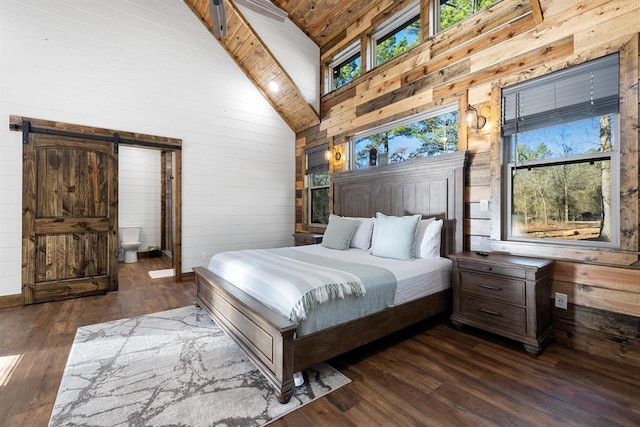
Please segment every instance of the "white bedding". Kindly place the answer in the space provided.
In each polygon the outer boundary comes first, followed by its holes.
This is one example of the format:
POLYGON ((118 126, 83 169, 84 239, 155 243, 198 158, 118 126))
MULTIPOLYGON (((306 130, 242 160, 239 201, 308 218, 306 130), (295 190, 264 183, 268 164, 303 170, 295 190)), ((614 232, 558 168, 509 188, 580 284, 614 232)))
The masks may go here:
MULTIPOLYGON (((352 248, 345 250, 330 249, 318 244, 289 248, 314 259, 321 258, 326 265, 331 266, 331 260, 335 259, 338 266, 340 262, 374 266, 386 270, 385 274, 396 278, 395 293, 388 293, 383 297, 380 288, 371 289, 362 296, 346 294, 341 298, 332 299, 317 305, 305 312, 305 316, 295 320, 298 325, 297 336, 302 336, 368 315, 384 308, 405 303, 432 294, 450 287, 452 262, 445 258, 401 260, 373 256, 367 250, 352 248)), ((244 266, 226 258, 236 259, 236 255, 232 253, 223 253, 213 257, 208 266, 210 270, 233 283, 287 318, 293 303, 286 298, 286 294, 280 294, 279 288, 288 288, 287 268, 274 276, 267 276, 268 272, 260 269, 256 270, 252 262, 244 266), (255 280, 249 277, 260 278, 255 280)), ((309 267, 302 265, 295 266, 296 261, 292 261, 291 272, 309 267)), ((255 255, 246 258, 256 260, 255 255)))
POLYGON ((296 248, 304 252, 330 258, 334 258, 344 261, 378 266, 388 269, 396 276, 397 284, 394 305, 405 303, 440 291, 449 288, 451 284, 451 274, 452 262, 447 258, 437 258, 406 260, 399 260, 377 257, 365 250, 353 248, 343 251, 328 249, 319 244, 317 245, 300 246, 296 248))

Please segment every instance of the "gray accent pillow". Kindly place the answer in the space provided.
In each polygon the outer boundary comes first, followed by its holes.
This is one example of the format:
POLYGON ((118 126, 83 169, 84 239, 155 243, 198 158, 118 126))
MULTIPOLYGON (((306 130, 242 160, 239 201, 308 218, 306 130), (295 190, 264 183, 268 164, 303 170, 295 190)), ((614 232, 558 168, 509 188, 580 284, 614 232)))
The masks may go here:
POLYGON ((328 224, 322 240, 322 246, 333 249, 342 250, 346 250, 348 249, 353 236, 360 222, 361 221, 348 219, 332 214, 331 214, 329 218, 328 224))

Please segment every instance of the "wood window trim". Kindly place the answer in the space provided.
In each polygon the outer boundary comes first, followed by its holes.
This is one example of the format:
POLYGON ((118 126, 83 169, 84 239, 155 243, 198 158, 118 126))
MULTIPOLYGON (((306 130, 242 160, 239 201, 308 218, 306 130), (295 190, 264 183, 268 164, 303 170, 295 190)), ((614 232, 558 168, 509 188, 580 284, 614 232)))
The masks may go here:
MULTIPOLYGON (((620 220, 620 245, 617 249, 597 248, 587 248, 555 244, 507 241, 502 239, 503 227, 501 207, 502 203, 502 143, 500 121, 501 114, 492 115, 492 130, 490 152, 491 175, 490 182, 491 201, 490 210, 490 246, 492 251, 509 253, 514 255, 537 256, 543 247, 547 258, 567 260, 595 264, 628 266, 638 262, 639 210, 638 192, 639 188, 638 167, 639 140, 637 131, 639 98, 637 88, 639 81, 639 35, 635 35, 630 41, 608 52, 601 52, 598 57, 610 53, 619 52, 620 56, 620 202, 621 209, 620 220)), ((492 85, 491 104, 500 110, 503 87, 516 81, 502 81, 492 85)), ((529 78, 537 77, 550 71, 538 68, 529 78)))

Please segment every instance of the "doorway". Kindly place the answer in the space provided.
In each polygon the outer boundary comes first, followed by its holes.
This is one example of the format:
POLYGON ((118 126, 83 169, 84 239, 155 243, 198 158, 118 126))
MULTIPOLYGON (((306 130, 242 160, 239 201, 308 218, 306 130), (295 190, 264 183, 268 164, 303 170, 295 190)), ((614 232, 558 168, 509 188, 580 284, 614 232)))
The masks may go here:
POLYGON ((172 177, 170 213, 172 262, 175 282, 182 281, 181 226, 181 140, 177 139, 15 116, 10 116, 10 129, 23 133, 23 178, 22 259, 22 304, 31 304, 118 290, 118 148, 122 145, 159 150, 171 154, 172 177))

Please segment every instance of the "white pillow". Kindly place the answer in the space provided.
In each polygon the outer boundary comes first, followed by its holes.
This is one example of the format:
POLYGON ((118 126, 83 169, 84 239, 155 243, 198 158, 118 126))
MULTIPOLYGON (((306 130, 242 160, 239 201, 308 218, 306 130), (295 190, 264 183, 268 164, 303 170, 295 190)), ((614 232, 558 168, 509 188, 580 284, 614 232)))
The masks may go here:
POLYGON ((419 241, 419 232, 416 233, 415 256, 417 258, 436 258, 440 257, 441 241, 441 231, 443 224, 443 220, 439 219, 433 219, 427 223, 423 234, 419 241))
POLYGON ((435 220, 435 217, 430 217, 432 218, 423 219, 419 221, 416 231, 414 246, 414 254, 415 258, 420 258, 422 241, 424 240, 425 234, 429 225, 435 220))
POLYGON ((358 220, 359 224, 351 240, 350 247, 355 248, 367 250, 370 248, 371 244, 372 233, 374 224, 374 218, 348 217, 344 217, 347 219, 358 220))
POLYGON ((406 260, 410 260, 414 258, 414 245, 417 225, 421 218, 421 215, 406 216, 402 217, 387 216, 379 212, 377 212, 373 231, 371 255, 380 257, 406 260))

